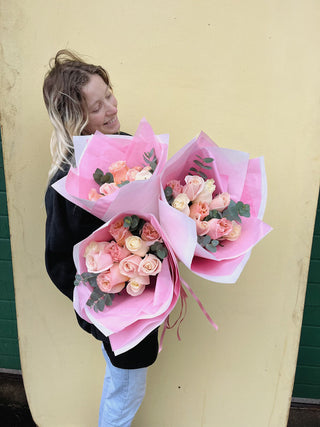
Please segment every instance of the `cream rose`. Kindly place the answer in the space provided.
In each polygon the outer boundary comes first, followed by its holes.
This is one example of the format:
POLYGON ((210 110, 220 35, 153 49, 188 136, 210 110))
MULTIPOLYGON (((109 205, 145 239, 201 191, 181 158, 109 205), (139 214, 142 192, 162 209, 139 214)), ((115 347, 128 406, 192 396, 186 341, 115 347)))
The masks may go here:
POLYGON ((236 222, 237 221, 232 221, 232 229, 229 234, 225 235, 224 238, 225 239, 230 241, 234 241, 238 239, 241 233, 241 225, 236 222))
POLYGON ((139 172, 135 175, 135 180, 147 180, 151 178, 152 177, 152 173, 150 171, 150 167, 148 166, 146 166, 139 172))
POLYGON ((186 193, 180 193, 174 200, 171 206, 180 211, 188 216, 189 216, 190 210, 188 205, 190 201, 186 193))
POLYGON ((146 242, 139 237, 134 235, 127 238, 126 237, 125 244, 126 248, 132 253, 134 254, 142 257, 148 252, 149 248, 146 242))
POLYGON ((205 181, 203 190, 201 192, 194 200, 195 203, 200 202, 205 202, 209 204, 211 203, 212 199, 212 195, 215 190, 216 187, 214 183, 215 182, 213 179, 209 179, 205 181))

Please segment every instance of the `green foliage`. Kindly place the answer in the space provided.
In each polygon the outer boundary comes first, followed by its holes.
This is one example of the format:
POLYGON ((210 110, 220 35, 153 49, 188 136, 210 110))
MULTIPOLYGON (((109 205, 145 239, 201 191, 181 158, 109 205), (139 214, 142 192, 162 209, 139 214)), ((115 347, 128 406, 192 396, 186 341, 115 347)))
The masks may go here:
POLYGON ((130 181, 128 180, 124 180, 126 181, 122 181, 119 185, 118 183, 117 185, 119 188, 130 183, 130 181))
POLYGON ((238 222, 241 223, 241 219, 240 216, 249 217, 250 217, 250 205, 248 204, 244 204, 244 203, 240 201, 236 203, 232 199, 227 209, 223 211, 222 216, 227 219, 231 221, 233 220, 238 222))
POLYGON ((139 236, 142 228, 146 221, 143 219, 135 215, 131 215, 133 216, 126 216, 124 219, 124 226, 125 228, 129 228, 129 231, 134 235, 139 236))
POLYGON ((98 273, 83 272, 85 273, 80 274, 82 275, 76 274, 74 284, 76 286, 78 286, 81 282, 86 283, 87 283, 94 288, 97 287, 96 276, 97 278, 98 273))
POLYGON ((171 206, 174 199, 173 193, 173 189, 169 186, 167 186, 164 191, 167 202, 168 202, 171 206))
POLYGON ((206 236, 198 236, 198 238, 197 240, 200 245, 209 251, 213 253, 217 251, 217 246, 218 246, 220 242, 218 240, 210 239, 212 238, 208 235, 204 235, 206 236))
POLYGON ((161 261, 165 258, 167 257, 168 253, 167 249, 163 243, 156 241, 150 248, 150 253, 151 253, 158 257, 161 261))
POLYGON ((151 167, 152 174, 155 170, 157 165, 157 158, 154 151, 154 148, 151 148, 153 149, 149 152, 145 152, 143 155, 143 158, 147 165, 151 167))
POLYGON ((106 305, 107 306, 111 306, 113 300, 115 296, 115 294, 110 294, 102 292, 97 286, 96 288, 94 288, 86 304, 96 312, 103 311, 106 305))
POLYGON ((222 217, 222 214, 218 211, 215 209, 214 210, 210 210, 208 215, 204 218, 204 221, 209 221, 209 220, 214 218, 219 219, 223 218, 222 217))
POLYGON ((209 157, 203 158, 199 155, 196 155, 196 157, 200 160, 193 160, 193 161, 197 167, 191 167, 189 171, 189 174, 193 174, 190 172, 195 172, 196 174, 200 176, 205 180, 209 179, 208 178, 206 174, 201 169, 209 170, 212 169, 212 166, 208 164, 211 163, 215 160, 214 159, 209 157))
POLYGON ((105 175, 101 169, 97 168, 93 175, 93 177, 96 183, 100 186, 104 184, 105 183, 110 183, 114 182, 114 179, 112 173, 108 172, 105 175))

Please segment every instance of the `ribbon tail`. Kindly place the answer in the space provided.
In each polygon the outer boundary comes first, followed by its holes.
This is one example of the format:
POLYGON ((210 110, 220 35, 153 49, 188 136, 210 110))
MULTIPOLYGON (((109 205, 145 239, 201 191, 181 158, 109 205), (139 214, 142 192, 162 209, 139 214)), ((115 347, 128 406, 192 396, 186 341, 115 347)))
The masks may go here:
POLYGON ((189 285, 181 278, 180 279, 183 284, 188 290, 194 299, 195 299, 203 313, 206 317, 211 325, 217 330, 218 330, 218 327, 207 312, 199 299, 189 285))

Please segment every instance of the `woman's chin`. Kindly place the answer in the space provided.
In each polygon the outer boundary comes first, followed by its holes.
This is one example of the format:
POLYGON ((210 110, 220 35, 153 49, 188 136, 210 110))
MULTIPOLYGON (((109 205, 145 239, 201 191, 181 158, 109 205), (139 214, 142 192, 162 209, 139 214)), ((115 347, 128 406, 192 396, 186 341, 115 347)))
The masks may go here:
POLYGON ((105 134, 114 134, 119 132, 120 130, 120 123, 118 119, 118 118, 111 124, 104 124, 102 127, 101 132, 105 134))

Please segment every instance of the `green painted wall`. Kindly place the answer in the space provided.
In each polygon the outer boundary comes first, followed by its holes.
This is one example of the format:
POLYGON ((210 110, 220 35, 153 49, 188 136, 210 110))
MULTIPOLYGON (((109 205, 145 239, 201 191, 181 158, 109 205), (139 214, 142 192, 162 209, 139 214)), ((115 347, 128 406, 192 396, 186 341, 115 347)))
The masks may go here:
POLYGON ((0 136, 0 224, 0 311, 0 368, 11 369, 21 369, 20 364, 16 317, 15 302, 11 256, 10 239, 6 194, 2 147, 1 134, 0 136))
POLYGON ((320 193, 319 196, 311 256, 308 279, 303 320, 301 334, 300 343, 293 395, 295 397, 315 399, 320 399, 320 193))

